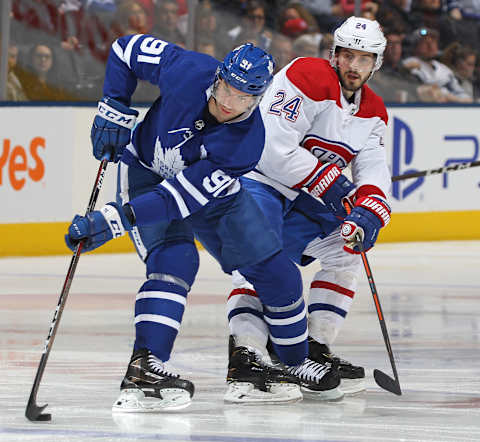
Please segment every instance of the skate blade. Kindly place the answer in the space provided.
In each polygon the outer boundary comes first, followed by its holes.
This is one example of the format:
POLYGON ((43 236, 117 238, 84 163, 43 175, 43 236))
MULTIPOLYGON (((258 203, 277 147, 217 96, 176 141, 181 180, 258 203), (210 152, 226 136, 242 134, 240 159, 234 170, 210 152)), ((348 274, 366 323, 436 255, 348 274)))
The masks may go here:
POLYGON ((341 381, 340 388, 345 394, 346 395, 352 395, 360 393, 366 390, 366 387, 365 378, 354 379, 350 379, 342 378, 341 381))
POLYGON ((340 401, 344 396, 344 392, 338 387, 328 390, 323 391, 319 391, 311 390, 305 387, 302 387, 301 390, 305 399, 308 399, 322 401, 340 401))
POLYGON ((303 396, 299 386, 295 384, 279 384, 281 383, 270 384, 270 390, 266 392, 256 389, 252 383, 242 382, 232 382, 228 384, 227 390, 224 396, 224 402, 228 404, 243 404, 247 405, 252 404, 285 404, 294 403, 302 400, 303 396))
POLYGON ((129 413, 155 413, 167 411, 174 411, 183 409, 187 407, 191 404, 191 398, 189 393, 182 389, 167 389, 159 390, 163 398, 145 397, 143 391, 135 389, 122 390, 119 397, 112 407, 112 412, 129 413))

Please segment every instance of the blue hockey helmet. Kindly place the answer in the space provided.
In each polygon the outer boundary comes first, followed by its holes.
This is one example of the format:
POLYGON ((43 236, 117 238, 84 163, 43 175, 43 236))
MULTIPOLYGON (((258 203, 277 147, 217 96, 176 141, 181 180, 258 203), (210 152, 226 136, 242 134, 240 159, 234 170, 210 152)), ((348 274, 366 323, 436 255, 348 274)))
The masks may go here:
POLYGON ((272 56, 251 43, 247 43, 232 50, 225 58, 218 70, 216 74, 234 88, 251 95, 262 95, 265 91, 273 78, 274 62, 272 56))

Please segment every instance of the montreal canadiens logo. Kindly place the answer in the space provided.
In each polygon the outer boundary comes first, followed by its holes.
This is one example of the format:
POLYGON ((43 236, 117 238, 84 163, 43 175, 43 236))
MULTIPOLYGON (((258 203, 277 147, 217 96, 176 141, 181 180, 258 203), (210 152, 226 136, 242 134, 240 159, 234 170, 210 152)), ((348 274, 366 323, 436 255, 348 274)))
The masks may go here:
POLYGON ((347 236, 351 234, 353 230, 353 228, 350 224, 346 223, 344 223, 341 230, 342 231, 342 235, 347 236))

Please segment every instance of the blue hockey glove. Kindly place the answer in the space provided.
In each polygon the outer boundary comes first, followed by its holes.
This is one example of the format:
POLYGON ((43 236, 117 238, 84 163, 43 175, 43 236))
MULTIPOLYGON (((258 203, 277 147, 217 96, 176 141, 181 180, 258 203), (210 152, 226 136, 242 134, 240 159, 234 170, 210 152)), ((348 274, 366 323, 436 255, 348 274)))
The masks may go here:
POLYGON ((343 202, 345 198, 351 201, 355 192, 355 187, 351 181, 343 175, 340 169, 334 164, 324 163, 307 185, 308 191, 311 195, 317 198, 321 198, 329 210, 337 217, 345 218, 347 214, 343 202))
POLYGON ((113 238, 121 237, 127 231, 131 230, 132 226, 130 222, 127 218, 122 207, 113 202, 107 204, 98 211, 94 211, 89 213, 85 216, 76 215, 73 220, 68 229, 68 233, 65 237, 65 241, 68 247, 73 251, 81 240, 84 240, 83 252, 94 250, 113 238))
POLYGON ((374 246, 380 229, 389 223, 391 210, 387 203, 380 198, 368 196, 364 196, 357 200, 354 207, 349 215, 345 219, 341 229, 341 236, 345 241, 344 250, 353 254, 359 254, 360 250, 356 244, 357 233, 363 245, 364 250, 367 251, 374 246))
POLYGON ((93 155, 98 160, 102 160, 104 155, 111 150, 110 161, 118 162, 123 152, 125 146, 130 142, 131 132, 135 124, 138 112, 109 97, 104 97, 98 104, 98 112, 94 120, 91 130, 91 140, 93 148, 93 155))

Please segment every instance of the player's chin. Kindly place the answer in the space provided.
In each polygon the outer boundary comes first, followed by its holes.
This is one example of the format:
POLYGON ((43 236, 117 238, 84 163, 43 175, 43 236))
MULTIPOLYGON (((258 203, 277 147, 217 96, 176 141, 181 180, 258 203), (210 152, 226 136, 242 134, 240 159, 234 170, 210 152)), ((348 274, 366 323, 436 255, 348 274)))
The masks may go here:
POLYGON ((236 118, 242 114, 241 112, 237 112, 233 111, 225 112, 223 110, 219 109, 219 111, 216 117, 217 121, 221 123, 224 123, 236 118))
POLYGON ((344 83, 344 87, 348 90, 354 92, 361 88, 365 81, 361 78, 356 78, 354 79, 345 79, 344 83))

